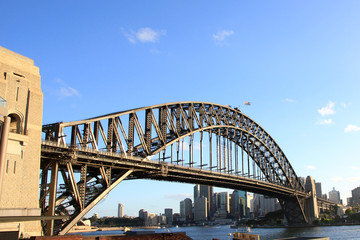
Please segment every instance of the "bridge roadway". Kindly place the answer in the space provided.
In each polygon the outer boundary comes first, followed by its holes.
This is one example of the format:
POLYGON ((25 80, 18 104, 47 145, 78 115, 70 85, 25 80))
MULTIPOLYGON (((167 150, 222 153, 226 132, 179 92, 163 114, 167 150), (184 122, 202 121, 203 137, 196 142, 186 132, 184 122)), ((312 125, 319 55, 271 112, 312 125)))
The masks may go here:
MULTIPOLYGON (((65 146, 60 146, 51 142, 42 142, 42 160, 70 159, 74 170, 80 171, 82 166, 87 165, 88 169, 91 167, 97 168, 102 167, 111 167, 112 171, 134 170, 128 179, 148 179, 169 181, 196 184, 210 185, 218 187, 233 189, 240 189, 242 190, 274 197, 286 198, 292 195, 304 198, 308 196, 305 192, 301 192, 281 185, 237 175, 189 167, 168 163, 164 161, 154 161, 134 156, 129 156, 125 154, 121 154, 95 151, 89 148, 85 149, 65 146)), ((67 162, 63 161, 64 165, 67 162)))
MULTIPOLYGON (((44 125, 45 140, 42 144, 41 159, 40 207, 44 216, 65 215, 70 216, 68 220, 60 221, 49 220, 42 223, 46 235, 64 234, 86 214, 90 209, 123 180, 132 179, 149 179, 200 184, 247 191, 266 195, 278 198, 280 203, 285 211, 285 215, 289 223, 296 224, 310 223, 314 216, 315 193, 305 189, 284 153, 271 136, 258 124, 236 108, 211 103, 197 102, 178 102, 133 109, 79 121, 44 125), (155 156, 159 156, 157 161, 153 160, 155 156), (208 144, 203 143, 208 139, 208 144)), ((325 200, 316 199, 322 204, 331 204, 325 200)))

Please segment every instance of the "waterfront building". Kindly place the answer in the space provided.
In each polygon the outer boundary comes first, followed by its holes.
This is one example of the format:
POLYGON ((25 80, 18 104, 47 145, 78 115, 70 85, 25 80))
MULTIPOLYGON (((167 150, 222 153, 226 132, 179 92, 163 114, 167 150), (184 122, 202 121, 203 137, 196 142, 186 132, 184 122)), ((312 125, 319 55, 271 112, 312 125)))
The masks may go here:
POLYGON ((140 209, 139 212, 139 218, 141 219, 145 219, 145 210, 144 209, 140 209))
POLYGON ((360 204, 360 187, 358 187, 354 189, 352 191, 352 204, 360 204))
POLYGON ((168 225, 172 225, 173 221, 173 209, 169 208, 166 208, 164 212, 166 217, 166 224, 168 225))
POLYGON ((201 185, 197 184, 194 186, 194 191, 193 198, 194 202, 196 198, 200 197, 200 186, 201 185))
POLYGON ((159 220, 158 216, 154 213, 150 213, 146 211, 144 213, 144 220, 145 226, 157 226, 159 224, 159 220))
POLYGON ((39 72, 39 68, 35 66, 33 60, 11 51, 4 48, 0 47, 0 154, 0 216, 16 217, 20 219, 18 222, 0 223, 0 239, 2 239, 2 232, 12 232, 25 238, 36 235, 41 235, 42 230, 40 221, 41 211, 39 207, 39 185, 42 119, 43 95, 41 88, 41 78, 39 72), (37 220, 23 221, 30 217, 38 219, 37 220))
POLYGON ((247 194, 246 192, 237 190, 234 190, 232 194, 231 193, 230 204, 230 214, 233 218, 237 219, 244 218, 247 216, 246 213, 247 205, 246 207, 247 199, 246 201, 247 194))
POLYGON ((194 204, 197 197, 205 197, 206 199, 206 203, 208 219, 210 219, 213 215, 214 211, 213 196, 213 186, 201 185, 198 184, 194 186, 194 204))
POLYGON ((246 216, 249 218, 253 218, 254 206, 254 194, 247 192, 246 201, 246 205, 247 207, 246 212, 246 216))
POLYGON ((202 221, 206 221, 208 219, 207 208, 207 198, 203 196, 196 198, 194 202, 194 221, 198 222, 202 221))
POLYGON ((340 192, 335 190, 335 188, 333 188, 333 190, 329 192, 329 200, 334 202, 337 203, 341 203, 340 196, 340 192))
POLYGON ((266 196, 258 194, 254 194, 254 212, 255 216, 265 216, 267 213, 276 211, 282 208, 277 198, 273 198, 266 196))
POLYGON ((215 193, 216 207, 216 214, 218 218, 226 218, 230 211, 230 200, 229 193, 227 192, 222 192, 218 193, 215 193))
POLYGON ((124 208, 122 203, 119 203, 118 206, 118 218, 122 218, 124 215, 124 208))
POLYGON ((165 214, 160 214, 158 217, 158 224, 165 225, 166 223, 166 218, 165 214))
POLYGON ((180 213, 174 213, 173 216, 173 223, 177 223, 182 221, 181 218, 181 217, 180 213))
POLYGON ((192 221, 193 220, 192 209, 192 200, 189 198, 187 198, 180 202, 180 209, 181 221, 188 222, 192 221))
POLYGON ((321 182, 315 182, 316 196, 318 198, 322 198, 322 191, 321 182))

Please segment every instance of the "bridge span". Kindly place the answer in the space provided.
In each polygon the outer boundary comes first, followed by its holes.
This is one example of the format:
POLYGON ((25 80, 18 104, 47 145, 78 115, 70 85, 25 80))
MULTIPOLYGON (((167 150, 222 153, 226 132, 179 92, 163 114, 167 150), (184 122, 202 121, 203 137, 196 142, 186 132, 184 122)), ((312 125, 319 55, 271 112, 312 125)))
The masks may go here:
POLYGON ((51 216, 58 215, 69 215, 68 220, 52 220, 44 221, 43 228, 47 235, 64 234, 105 196, 123 180, 134 179, 148 179, 201 184, 248 191, 278 198, 284 210, 288 222, 292 224, 307 224, 316 218, 317 202, 328 204, 330 203, 315 197, 313 182, 305 189, 286 156, 272 137, 258 124, 238 109, 212 103, 198 102, 176 102, 128 110, 74 122, 62 122, 44 125, 42 130, 45 138, 42 144, 41 156, 40 205, 43 215, 51 216))

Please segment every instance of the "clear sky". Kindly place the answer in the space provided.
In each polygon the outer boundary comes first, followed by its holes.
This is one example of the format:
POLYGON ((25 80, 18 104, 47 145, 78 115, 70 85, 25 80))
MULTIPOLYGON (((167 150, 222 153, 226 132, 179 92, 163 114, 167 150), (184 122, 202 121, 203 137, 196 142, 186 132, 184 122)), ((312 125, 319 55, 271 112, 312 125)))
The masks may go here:
MULTIPOLYGON (((93 1, 1 0, 0 5, 0 45, 30 58, 40 67, 44 97, 43 123, 78 120, 137 107, 176 101, 203 101, 240 107, 242 111, 257 122, 275 139, 287 156, 299 176, 312 175, 316 181, 321 182, 323 192, 327 193, 334 187, 339 190, 344 201, 351 196, 351 190, 360 185, 359 145, 360 141, 360 1, 314 1, 310 0, 298 1, 277 0, 271 1, 171 1, 167 0, 141 1, 93 1), (250 101, 252 106, 244 106, 243 101, 250 101)), ((175 212, 179 212, 179 201, 192 196, 193 185, 137 180, 122 183, 91 211, 90 215, 96 212, 101 215, 116 216, 118 203, 124 203, 124 214, 136 216, 141 208, 154 213, 164 212, 164 208, 173 208, 175 212)))

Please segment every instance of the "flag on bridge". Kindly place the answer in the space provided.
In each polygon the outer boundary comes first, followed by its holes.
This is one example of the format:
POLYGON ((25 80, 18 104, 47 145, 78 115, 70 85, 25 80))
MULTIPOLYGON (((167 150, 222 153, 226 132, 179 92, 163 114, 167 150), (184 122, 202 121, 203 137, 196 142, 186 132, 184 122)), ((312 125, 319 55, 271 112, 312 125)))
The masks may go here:
POLYGON ((244 102, 244 105, 248 105, 248 106, 252 104, 249 102, 244 102))

